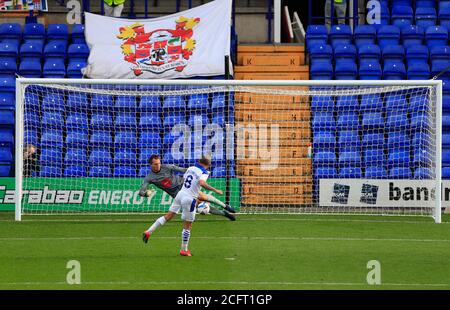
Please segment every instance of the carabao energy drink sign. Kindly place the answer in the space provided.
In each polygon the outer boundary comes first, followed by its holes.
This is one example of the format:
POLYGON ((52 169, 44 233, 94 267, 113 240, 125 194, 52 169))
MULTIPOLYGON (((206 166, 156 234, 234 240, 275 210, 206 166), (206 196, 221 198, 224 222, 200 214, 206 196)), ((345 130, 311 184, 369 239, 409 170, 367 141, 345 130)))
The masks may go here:
MULTIPOLYGON (((172 203, 172 197, 158 188, 151 197, 142 197, 138 195, 142 180, 138 179, 78 178, 27 178, 23 180, 24 186, 22 203, 25 212, 43 211, 52 212, 60 211, 71 212, 166 212, 172 203)), ((13 210, 15 201, 14 193, 15 183, 14 178, 1 178, 0 183, 0 210, 13 210)), ((238 178, 230 180, 231 194, 230 200, 234 206, 239 207, 240 195, 240 187, 238 178)), ((209 179, 208 183, 225 192, 226 184, 226 179, 209 179)), ((225 196, 215 196, 223 201, 225 196)))

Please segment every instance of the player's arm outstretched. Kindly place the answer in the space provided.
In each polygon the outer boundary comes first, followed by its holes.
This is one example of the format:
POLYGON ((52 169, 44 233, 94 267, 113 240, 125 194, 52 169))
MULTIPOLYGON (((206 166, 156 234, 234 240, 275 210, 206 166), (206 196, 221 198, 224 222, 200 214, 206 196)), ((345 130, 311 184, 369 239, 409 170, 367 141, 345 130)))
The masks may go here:
POLYGON ((175 165, 164 165, 166 166, 173 170, 174 171, 179 172, 184 174, 188 169, 187 168, 183 168, 175 165))

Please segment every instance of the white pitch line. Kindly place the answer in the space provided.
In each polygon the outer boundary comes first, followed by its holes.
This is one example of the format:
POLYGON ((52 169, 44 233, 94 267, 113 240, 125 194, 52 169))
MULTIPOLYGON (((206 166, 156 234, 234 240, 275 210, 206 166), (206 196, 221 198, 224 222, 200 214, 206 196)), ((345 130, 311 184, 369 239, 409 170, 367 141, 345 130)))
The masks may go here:
MULTIPOLYGON (((256 236, 249 237, 245 236, 198 236, 194 239, 217 240, 264 240, 287 241, 366 241, 399 242, 441 242, 446 243, 450 242, 450 239, 418 239, 396 238, 363 238, 341 237, 284 237, 256 236)), ((134 240, 132 239, 141 240, 140 236, 112 236, 108 237, 0 237, 0 241, 26 241, 30 240, 34 241, 39 240, 60 240, 64 241, 69 240, 134 240)), ((151 240, 164 239, 179 239, 179 237, 171 236, 158 236, 151 240)))
POLYGON ((450 284, 444 283, 383 283, 379 285, 370 285, 366 283, 359 282, 355 283, 349 282, 303 282, 259 281, 254 282, 242 281, 149 281, 139 282, 117 281, 92 281, 90 282, 82 282, 78 285, 70 285, 65 282, 8 282, 0 283, 0 286, 4 285, 7 286, 18 286, 22 285, 27 286, 61 285, 66 285, 75 287, 85 285, 285 285, 290 286, 294 285, 303 286, 364 286, 376 288, 376 287, 397 286, 428 287, 450 287, 450 284))

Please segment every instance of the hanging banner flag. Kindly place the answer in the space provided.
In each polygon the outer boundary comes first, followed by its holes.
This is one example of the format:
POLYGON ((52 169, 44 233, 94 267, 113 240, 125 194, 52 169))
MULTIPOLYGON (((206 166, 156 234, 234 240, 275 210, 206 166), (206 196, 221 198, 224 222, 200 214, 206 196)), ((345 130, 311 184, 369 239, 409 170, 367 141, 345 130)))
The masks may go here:
POLYGON ((197 76, 212 76, 225 74, 224 57, 230 54, 230 35, 232 0, 216 0, 186 11, 159 18, 135 20, 107 17, 89 13, 85 13, 85 31, 86 41, 90 49, 87 67, 82 70, 84 75, 89 78, 101 79, 131 79, 135 78, 150 79, 163 79, 186 78, 197 76))

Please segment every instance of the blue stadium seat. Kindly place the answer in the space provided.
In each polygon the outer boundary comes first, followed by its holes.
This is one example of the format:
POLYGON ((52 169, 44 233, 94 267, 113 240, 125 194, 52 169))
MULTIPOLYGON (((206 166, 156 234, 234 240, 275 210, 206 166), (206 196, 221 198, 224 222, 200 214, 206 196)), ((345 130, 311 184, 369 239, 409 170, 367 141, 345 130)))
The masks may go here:
POLYGON ((327 44, 328 38, 328 31, 325 25, 310 25, 307 27, 306 36, 306 44, 309 51, 313 46, 321 44, 322 45, 327 44))
POLYGON ((409 167, 410 165, 411 160, 410 155, 410 151, 408 150, 402 150, 394 149, 389 152, 388 159, 388 163, 389 167, 409 167))
MULTIPOLYGON (((40 118, 37 112, 25 112, 24 114, 24 118, 25 128, 37 128, 41 126, 40 118)), ((12 123, 14 126, 14 114, 13 112, 12 123)), ((3 113, 2 114, 7 111, 1 111, 3 113)), ((10 114, 5 114, 8 115, 10 114)))
POLYGON ((66 69, 64 59, 53 58, 49 58, 45 60, 45 61, 43 69, 43 74, 44 78, 65 78, 66 74, 66 69))
POLYGON ((122 148, 135 148, 137 147, 137 143, 136 134, 134 131, 127 130, 125 131, 118 131, 115 133, 114 142, 114 146, 116 150, 122 148))
POLYGON ((405 80, 406 78, 406 70, 404 64, 401 62, 389 62, 384 64, 383 73, 383 79, 388 80, 405 80))
POLYGON ((411 25, 402 29, 402 32, 401 30, 403 44, 405 48, 408 48, 412 46, 418 45, 422 45, 424 40, 425 34, 425 33, 424 29, 420 27, 415 25, 411 25))
POLYGON ((449 167, 450 165, 450 149, 443 149, 442 152, 442 166, 445 167, 449 167))
POLYGON ((372 45, 376 43, 377 32, 375 27, 371 25, 357 25, 355 29, 354 35, 355 43, 356 46, 360 47, 364 45, 372 44, 372 45))
POLYGON ((448 32, 446 28, 441 26, 431 26, 426 29, 426 39, 427 45, 430 49, 435 46, 443 46, 447 45, 448 39, 448 32))
POLYGON ((140 102, 139 107, 142 112, 146 111, 154 113, 160 113, 162 110, 162 106, 160 98, 157 96, 142 96, 140 100, 140 102))
POLYGON ((87 64, 86 62, 82 61, 70 61, 67 67, 67 77, 70 78, 82 78, 83 76, 83 72, 82 74, 81 69, 85 68, 87 64))
POLYGON ((40 145, 42 146, 46 146, 58 148, 62 148, 63 146, 63 134, 61 129, 44 129, 42 133, 41 138, 40 145))
POLYGON ((210 107, 208 99, 208 94, 193 94, 195 95, 190 95, 188 98, 188 102, 187 106, 191 111, 192 112, 199 111, 206 112, 210 107))
POLYGON ((409 122, 408 117, 406 112, 398 111, 388 111, 386 117, 386 130, 390 132, 396 131, 400 131, 409 129, 409 122))
POLYGON ((157 148, 140 148, 139 153, 138 165, 145 165, 149 163, 149 160, 152 155, 161 155, 161 149, 157 148))
POLYGON ((442 170, 442 178, 445 179, 450 179, 450 167, 443 167, 442 170))
POLYGON ((329 35, 330 40, 331 44, 334 48, 341 44, 351 44, 353 35, 352 36, 352 31, 349 25, 333 25, 331 28, 329 35))
POLYGON ((432 64, 435 62, 433 61, 441 60, 445 60, 449 62, 449 66, 450 64, 450 46, 434 46, 430 51, 430 59, 432 64))
POLYGON ((140 133, 138 143, 138 147, 141 148, 154 148, 152 149, 158 148, 162 145, 162 141, 159 132, 151 131, 144 131, 140 133))
POLYGON ((381 49, 383 50, 386 46, 393 45, 399 45, 400 43, 400 29, 397 27, 392 25, 388 25, 386 26, 382 26, 378 31, 378 43, 381 49))
POLYGON ((54 111, 47 111, 49 112, 44 112, 42 116, 42 124, 43 128, 56 128, 60 129, 64 127, 64 116, 62 112, 54 111))
MULTIPOLYGON (((163 144, 165 149, 169 149, 177 139, 184 139, 184 138, 183 134, 175 135, 174 135, 170 132, 169 132, 164 135, 163 144)), ((157 147, 155 146, 148 144, 147 147, 157 147)), ((148 139, 152 139, 152 140, 149 141, 153 141, 153 138, 152 137, 148 137, 148 139)), ((140 144, 142 143, 141 141, 140 144)))
POLYGON ((317 44, 310 48, 310 54, 309 52, 310 62, 311 64, 316 62, 319 61, 327 62, 331 62, 333 58, 333 50, 331 46, 330 45, 322 44, 317 44))
POLYGON ((410 66, 414 64, 428 64, 429 55, 429 51, 427 46, 423 45, 413 45, 409 47, 408 46, 406 53, 406 55, 407 65, 410 66))
POLYGON ((98 113, 93 113, 91 117, 91 127, 94 129, 101 129, 106 130, 111 129, 113 128, 113 124, 112 117, 109 113, 101 112, 96 112, 98 113))
POLYGON ((183 110, 183 112, 186 108, 186 104, 183 96, 168 96, 164 97, 163 107, 164 111, 169 111, 173 112, 175 110, 183 110))
POLYGON ((418 167, 420 168, 416 168, 414 172, 414 178, 417 179, 430 179, 433 177, 433 173, 431 169, 426 167, 418 167))
POLYGON ((394 167, 389 170, 389 178, 398 179, 411 179, 412 177, 411 169, 406 167, 394 167))
POLYGON ((72 44, 68 46, 68 51, 67 53, 69 60, 77 60, 86 61, 89 56, 90 51, 89 50, 88 46, 85 44, 72 44))
POLYGON ((51 148, 43 147, 45 148, 41 148, 40 153, 39 161, 41 165, 59 165, 62 163, 63 157, 63 153, 61 148, 51 148))
POLYGON ((338 137, 338 144, 339 150, 340 152, 345 151, 353 151, 357 150, 359 151, 361 147, 361 140, 357 130, 344 130, 339 132, 338 137))
POLYGON ((135 150, 134 149, 130 149, 116 148, 114 156, 114 164, 117 165, 122 165, 120 164, 129 165, 136 165, 137 161, 137 155, 135 150))
POLYGON ((25 60, 20 62, 19 70, 18 72, 21 76, 29 78, 40 78, 42 74, 42 68, 40 60, 28 59, 25 60))
POLYGON ((21 61, 25 60, 26 59, 30 59, 40 61, 43 55, 43 46, 41 43, 35 42, 28 42, 23 44, 22 44, 20 48, 20 55, 21 61))
POLYGON ((69 110, 76 111, 86 111, 88 108, 89 102, 87 94, 83 93, 79 93, 71 92, 68 95, 66 104, 66 108, 69 110))
POLYGON ((450 129, 450 114, 448 113, 444 113, 442 119, 442 124, 444 131, 444 132, 448 129, 450 129))
POLYGON ((169 150, 165 152, 163 156, 162 161, 167 164, 184 165, 185 163, 185 159, 183 153, 180 152, 175 159, 172 152, 170 151, 172 150, 169 150))
POLYGON ((401 45, 391 45, 384 47, 382 53, 383 59, 385 63, 390 61, 399 62, 403 62, 405 58, 405 50, 403 46, 401 45))
POLYGON ((392 132, 388 133, 387 148, 391 150, 408 150, 410 146, 410 140, 408 134, 405 132, 397 131, 399 132, 392 132))
POLYGON ((336 138, 334 132, 325 131, 323 132, 320 131, 315 134, 314 135, 313 142, 313 146, 312 144, 314 150, 332 150, 334 151, 336 147, 336 138))
POLYGON ((64 43, 57 41, 53 41, 55 42, 50 42, 45 45, 43 54, 45 58, 60 58, 65 59, 67 54, 66 48, 67 49, 66 45, 64 43))
POLYGON ((15 59, 9 58, 0 58, 0 75, 5 76, 13 77, 17 70, 17 63, 15 59))
POLYGON ((362 125, 363 129, 368 130, 379 129, 384 127, 385 125, 384 119, 381 112, 369 112, 362 114, 362 125))
POLYGON ((336 154, 335 152, 327 151, 318 151, 314 153, 313 162, 316 167, 331 166, 335 166, 337 161, 336 154))
POLYGON ((25 144, 29 144, 38 145, 38 135, 36 129, 32 130, 25 130, 24 133, 24 142, 25 144))
POLYGON ((356 80, 358 76, 358 69, 355 61, 351 60, 340 60, 336 62, 335 71, 335 79, 338 80, 356 80))
POLYGON ((209 120, 208 115, 204 114, 200 114, 196 113, 198 114, 193 114, 189 115, 188 121, 188 125, 192 128, 194 128, 197 124, 197 126, 201 125, 202 126, 207 126, 205 125, 209 124, 209 120))
POLYGON ((420 112, 427 112, 430 108, 430 100, 427 95, 415 95, 410 97, 409 113, 420 112))
POLYGON ((342 178, 361 178, 362 176, 362 171, 360 167, 342 167, 341 169, 340 167, 339 177, 342 178))
POLYGON ((415 14, 416 25, 421 27, 424 29, 426 29, 431 26, 435 26, 436 25, 437 17, 436 11, 434 7, 418 7, 420 8, 416 8, 416 16, 415 14))
POLYGON ((391 18, 392 24, 400 28, 401 29, 413 24, 413 11, 411 6, 395 5, 393 6, 391 18))
POLYGON ((42 106, 42 110, 47 111, 60 111, 60 112, 64 111, 64 96, 60 94, 48 94, 50 95, 46 95, 43 99, 42 106))
MULTIPOLYGON (((225 94, 223 93, 215 93, 213 96, 211 106, 212 111, 216 111, 225 109, 226 104, 225 101, 225 94)), ((233 97, 231 93, 230 96, 230 100, 229 105, 230 107, 233 106, 233 101, 232 103, 233 97)))
POLYGON ((82 165, 86 163, 87 161, 87 154, 86 149, 82 148, 68 148, 66 152, 64 158, 64 164, 67 165, 82 165))
POLYGON ((315 169, 314 177, 317 179, 318 179, 337 178, 338 176, 337 169, 333 167, 320 167, 320 166, 315 169))
POLYGON ((430 151, 424 148, 419 147, 414 150, 412 163, 414 167, 429 167, 435 162, 433 157, 434 157, 430 152, 430 151))
POLYGON ((387 165, 387 161, 385 153, 383 148, 370 148, 365 150, 363 154, 364 158, 363 163, 365 167, 375 166, 379 166, 386 167, 387 165))
POLYGON ((380 80, 382 76, 382 71, 380 63, 377 61, 365 61, 360 63, 359 72, 359 76, 360 80, 380 80))
POLYGON ((381 50, 379 46, 377 45, 370 44, 368 45, 360 45, 358 51, 358 56, 360 61, 377 61, 377 62, 381 60, 381 50))
MULTIPOLYGON (((226 119, 226 114, 223 112, 217 112, 219 113, 215 113, 211 121, 212 124, 216 124, 222 127, 223 128, 225 127, 226 119)), ((234 115, 232 111, 229 114, 229 123, 233 124, 234 122, 234 115)))
POLYGON ((387 171, 385 167, 381 166, 370 166, 365 168, 365 178, 372 179, 383 179, 387 178, 387 171))
MULTIPOLYGON (((14 136, 12 131, 7 129, 0 129, 0 147, 3 148, 11 148, 11 150, 14 146, 14 136)), ((25 136, 24 134, 24 138, 25 140, 25 136)))
POLYGON ((334 57, 336 61, 345 60, 347 60, 356 61, 357 55, 357 51, 355 46, 351 44, 338 44, 334 49, 334 57))
POLYGON ((333 111, 334 109, 334 100, 332 96, 312 96, 311 99, 311 110, 312 112, 323 111, 333 111))
POLYGON ((91 107, 93 111, 111 111, 113 110, 114 102, 113 98, 111 95, 97 94, 93 94, 92 96, 91 107))
POLYGON ((1 23, 0 26, 0 41, 4 43, 7 42, 15 43, 18 46, 22 38, 22 29, 20 24, 16 23, 1 23))
MULTIPOLYGON (((213 168, 212 173, 212 177, 217 178, 223 178, 227 177, 227 173, 226 166, 217 166, 213 168)), ((235 174, 233 166, 230 166, 230 169, 228 175, 230 177, 235 177, 235 174)))
POLYGON ((130 96, 122 95, 117 97, 115 100, 114 106, 117 111, 128 112, 135 111, 137 107, 136 97, 134 96, 130 96))
POLYGON ((435 7, 436 3, 436 1, 434 0, 416 0, 415 2, 416 8, 421 7, 435 7))
POLYGON ((328 62, 324 62, 320 61, 321 62, 315 62, 311 64, 310 71, 310 75, 312 80, 332 80, 334 75, 333 66, 332 64, 328 62))
POLYGON ((450 31, 450 7, 445 8, 445 7, 439 9, 439 17, 440 25, 446 28, 447 28, 448 31, 450 31))
POLYGON ((336 121, 334 117, 333 113, 328 111, 329 112, 318 112, 314 113, 312 123, 312 127, 314 132, 323 131, 332 131, 336 130, 336 121))
POLYGON ((0 75, 0 93, 8 92, 12 92, 15 93, 15 77, 7 77, 5 76, 1 77, 0 75))
POLYGON ((50 178, 55 177, 53 178, 62 177, 62 169, 61 167, 51 166, 51 163, 48 164, 50 165, 45 165, 41 166, 39 176, 40 174, 40 177, 50 178))
POLYGON ((6 93, 0 93, 0 109, 15 109, 15 94, 13 93, 8 93, 4 92, 6 93))
POLYGON ((450 65, 450 58, 449 60, 445 60, 439 59, 440 60, 435 60, 432 62, 432 66, 431 71, 432 75, 435 76, 441 73, 443 73, 441 76, 441 78, 450 78, 450 71, 449 73, 448 68, 450 65))
POLYGON ((185 124, 186 122, 186 117, 185 113, 181 112, 178 112, 174 113, 164 114, 164 119, 163 124, 166 129, 170 129, 174 126, 176 125, 185 124))
POLYGON ((89 176, 91 177, 108 178, 112 177, 112 172, 110 167, 108 166, 92 166, 89 170, 89 176))
POLYGON ((71 113, 67 114, 66 121, 66 126, 67 130, 72 130, 88 132, 88 116, 86 113, 82 112, 69 112, 71 113))
POLYGON ((124 177, 128 178, 132 178, 136 177, 136 165, 116 165, 114 168, 114 177, 119 177, 124 178, 124 177))
POLYGON ((11 164, 7 163, 4 164, 0 162, 0 177, 8 177, 10 174, 11 168, 11 164))
POLYGON ((48 42, 56 41, 63 42, 63 43, 68 41, 69 35, 68 28, 67 24, 49 24, 47 28, 47 38, 48 42))
POLYGON ((69 166, 65 166, 63 175, 65 176, 63 177, 87 177, 87 170, 85 166, 79 165, 71 165, 69 166))
MULTIPOLYGON (((108 166, 112 164, 112 158, 111 153, 109 149, 101 148, 96 148, 92 150, 91 151, 89 157, 89 162, 91 166, 95 166, 100 165, 108 166)), ((93 146, 96 147, 98 146, 93 146)))
POLYGON ((148 165, 141 165, 139 166, 138 177, 140 178, 144 178, 150 173, 151 169, 152 168, 148 165))
MULTIPOLYGON (((413 148, 420 147, 429 147, 432 140, 429 133, 421 132, 415 132, 412 137, 412 141, 411 146, 412 144, 413 148)), ((445 145, 444 140, 445 133, 443 136, 443 146, 445 145)))
POLYGON ((87 147, 89 144, 88 136, 85 131, 73 130, 68 130, 67 133, 65 143, 66 147, 87 147))
POLYGON ((37 23, 27 23, 24 25, 23 38, 26 44, 27 43, 40 43, 42 46, 44 42, 46 34, 45 33, 45 27, 43 24, 37 23))
POLYGON ((345 150, 341 152, 340 152, 338 161, 341 168, 350 166, 351 167, 356 167, 354 166, 360 167, 361 165, 361 155, 359 151, 357 150, 345 150))
MULTIPOLYGON (((390 24, 391 15, 388 7, 386 3, 384 6, 382 1, 381 1, 380 18, 377 20, 372 21, 374 22, 373 26, 378 30, 382 27, 390 24)), ((374 8, 374 6, 371 7, 374 8)))
POLYGON ((416 63, 416 64, 409 65, 408 68, 407 75, 409 80, 428 80, 430 77, 430 69, 428 64, 420 64, 416 63))
POLYGON ((360 126, 358 114, 354 112, 345 112, 338 115, 337 126, 338 130, 358 130, 360 126))
POLYGON ((143 112, 140 117, 139 124, 139 129, 142 130, 146 130, 153 129, 158 130, 162 128, 162 124, 161 119, 158 113, 150 112, 143 112))
POLYGON ((126 129, 135 128, 137 125, 136 114, 134 113, 125 112, 121 112, 117 114, 116 113, 114 124, 115 128, 122 129, 126 129))
POLYGON ((358 97, 356 96, 352 96, 348 95, 350 96, 338 96, 336 100, 336 109, 339 113, 353 111, 359 111, 359 104, 358 97))
POLYGON ((362 95, 361 98, 361 102, 360 107, 361 111, 379 112, 383 110, 383 101, 380 95, 381 94, 369 94, 367 95, 362 95))
POLYGON ((12 43, 0 43, 0 61, 10 60, 12 61, 16 61, 18 57, 18 46, 12 43))
POLYGON ((419 131, 429 131, 431 126, 430 121, 431 121, 429 115, 426 113, 412 113, 411 116, 411 132, 413 133, 419 131))
POLYGON ((72 42, 75 44, 84 44, 85 42, 85 33, 84 35, 85 28, 83 24, 74 24, 72 29, 72 33, 71 38, 72 36, 72 42))
POLYGON ((96 131, 98 130, 91 132, 90 139, 90 144, 92 147, 101 148, 107 148, 112 147, 113 143, 112 136, 110 131, 96 131))
POLYGON ((408 102, 405 95, 404 94, 396 93, 390 93, 385 95, 385 106, 386 110, 391 111, 395 111, 406 112, 408 108, 408 102))

